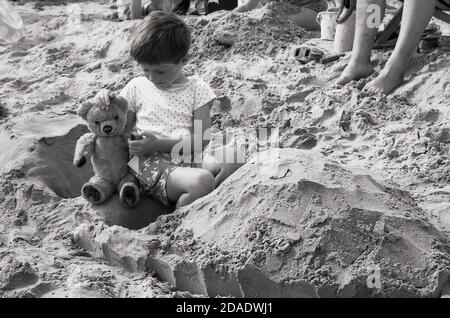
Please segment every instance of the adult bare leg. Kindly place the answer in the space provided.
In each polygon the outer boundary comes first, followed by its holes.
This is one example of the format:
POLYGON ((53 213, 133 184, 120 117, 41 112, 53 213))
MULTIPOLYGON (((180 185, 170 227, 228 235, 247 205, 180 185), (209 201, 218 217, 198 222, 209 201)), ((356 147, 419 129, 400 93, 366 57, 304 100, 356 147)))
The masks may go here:
POLYGON ((436 0, 406 0, 404 6, 400 34, 395 48, 390 58, 381 72, 374 80, 367 84, 366 89, 375 92, 380 92, 386 94, 390 93, 403 83, 405 73, 412 55, 418 44, 422 35, 430 20, 435 9, 436 0))
POLYGON ((372 23, 368 23, 372 21, 374 12, 369 10, 371 6, 377 5, 381 14, 380 21, 384 18, 385 10, 386 0, 357 0, 356 18, 355 35, 353 49, 350 62, 349 63, 341 75, 337 82, 338 85, 344 85, 353 80, 358 80, 373 74, 373 67, 370 61, 371 53, 376 35, 378 31, 378 26, 372 23))

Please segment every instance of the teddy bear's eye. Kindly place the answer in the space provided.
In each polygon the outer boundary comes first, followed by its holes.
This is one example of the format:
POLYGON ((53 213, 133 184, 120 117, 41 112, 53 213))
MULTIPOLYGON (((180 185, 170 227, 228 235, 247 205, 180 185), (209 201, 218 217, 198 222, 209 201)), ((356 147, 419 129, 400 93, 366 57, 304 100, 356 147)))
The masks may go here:
POLYGON ((98 125, 101 123, 99 121, 95 121, 95 124, 98 125))
POLYGON ((114 118, 115 120, 119 120, 119 116, 117 114, 114 118))

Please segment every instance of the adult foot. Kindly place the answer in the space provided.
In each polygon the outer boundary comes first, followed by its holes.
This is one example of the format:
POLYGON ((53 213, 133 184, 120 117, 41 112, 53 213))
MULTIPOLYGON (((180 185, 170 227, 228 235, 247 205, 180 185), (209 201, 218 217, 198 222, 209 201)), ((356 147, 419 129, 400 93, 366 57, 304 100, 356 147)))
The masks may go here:
POLYGON ((372 74, 374 70, 373 66, 369 63, 356 63, 350 62, 344 70, 339 78, 337 82, 337 85, 344 85, 354 80, 359 80, 359 79, 367 77, 372 74))
POLYGON ((370 93, 376 93, 389 94, 401 85, 404 81, 404 76, 403 72, 401 72, 393 68, 385 67, 381 73, 373 80, 365 86, 364 90, 370 93))

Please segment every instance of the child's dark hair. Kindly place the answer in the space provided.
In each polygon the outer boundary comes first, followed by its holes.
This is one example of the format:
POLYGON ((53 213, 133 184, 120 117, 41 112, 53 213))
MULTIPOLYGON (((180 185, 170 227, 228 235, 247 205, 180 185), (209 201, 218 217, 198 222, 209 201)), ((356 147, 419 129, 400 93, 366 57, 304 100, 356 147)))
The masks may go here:
POLYGON ((154 65, 154 64, 169 63, 177 64, 187 56, 191 42, 191 34, 188 26, 178 17, 173 13, 168 13, 161 11, 154 11, 147 16, 139 27, 137 33, 132 42, 131 47, 131 55, 138 63, 154 65))

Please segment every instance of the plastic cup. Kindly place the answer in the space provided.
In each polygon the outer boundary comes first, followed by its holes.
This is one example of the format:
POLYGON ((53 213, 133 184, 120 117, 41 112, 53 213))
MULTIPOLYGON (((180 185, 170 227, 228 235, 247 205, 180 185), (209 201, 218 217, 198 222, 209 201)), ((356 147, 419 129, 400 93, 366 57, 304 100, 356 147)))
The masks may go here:
POLYGON ((317 18, 317 22, 320 24, 321 28, 321 39, 324 40, 333 41, 335 36, 336 29, 337 23, 336 21, 337 17, 337 11, 323 11, 318 13, 317 18))

